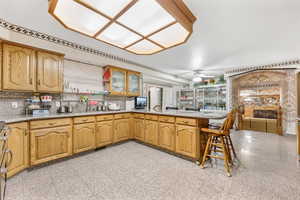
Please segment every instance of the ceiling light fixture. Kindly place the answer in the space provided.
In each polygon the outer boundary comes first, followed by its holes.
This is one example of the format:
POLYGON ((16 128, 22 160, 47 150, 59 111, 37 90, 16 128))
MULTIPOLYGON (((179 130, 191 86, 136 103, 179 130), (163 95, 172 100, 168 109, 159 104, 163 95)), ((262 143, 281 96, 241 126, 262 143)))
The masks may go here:
POLYGON ((196 18, 187 7, 182 0, 49 0, 49 13, 66 28, 83 34, 109 44, 139 55, 150 55, 181 44, 187 41, 193 30, 193 24, 196 18))

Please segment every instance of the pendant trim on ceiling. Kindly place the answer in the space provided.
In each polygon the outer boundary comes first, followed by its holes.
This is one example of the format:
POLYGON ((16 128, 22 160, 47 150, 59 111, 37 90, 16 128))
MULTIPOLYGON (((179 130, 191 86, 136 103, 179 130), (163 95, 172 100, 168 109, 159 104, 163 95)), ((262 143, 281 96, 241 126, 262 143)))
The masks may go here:
POLYGON ((55 19, 67 29, 77 32, 105 43, 122 49, 138 55, 151 55, 182 44, 188 40, 193 31, 193 25, 196 20, 196 18, 182 0, 109 0, 111 1, 103 0, 50 0, 48 11, 55 19))

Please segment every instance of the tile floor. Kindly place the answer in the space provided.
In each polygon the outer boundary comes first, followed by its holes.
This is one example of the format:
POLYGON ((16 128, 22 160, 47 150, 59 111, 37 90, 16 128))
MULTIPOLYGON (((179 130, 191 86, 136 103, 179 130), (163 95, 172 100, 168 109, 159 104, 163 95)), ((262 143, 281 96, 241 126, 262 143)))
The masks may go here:
POLYGON ((201 169, 194 163, 148 147, 134 142, 129 142, 89 153, 69 159, 20 173, 8 181, 7 200, 136 200, 182 200, 214 200, 253 199, 260 200, 286 199, 295 200, 300 199, 300 163, 296 154, 296 136, 280 136, 255 132, 242 131, 233 133, 233 139, 241 162, 235 167, 232 178, 226 176, 220 162, 212 168, 201 169))

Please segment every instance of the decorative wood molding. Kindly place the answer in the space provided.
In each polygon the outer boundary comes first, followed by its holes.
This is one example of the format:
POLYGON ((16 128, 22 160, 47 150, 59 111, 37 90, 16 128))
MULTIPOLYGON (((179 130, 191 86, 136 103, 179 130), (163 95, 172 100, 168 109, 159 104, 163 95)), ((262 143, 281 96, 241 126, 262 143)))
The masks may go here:
POLYGON ((175 78, 179 78, 188 81, 187 79, 180 77, 177 76, 173 74, 167 73, 166 72, 154 69, 146 65, 118 56, 99 50, 95 49, 79 44, 68 41, 60 38, 43 33, 36 31, 20 26, 10 23, 0 18, 0 27, 2 27, 9 30, 35 38, 43 40, 54 43, 59 45, 78 50, 91 54, 93 54, 99 56, 116 61, 122 62, 130 65, 134 65, 140 67, 157 72, 158 72, 172 76, 175 78))
POLYGON ((291 65, 296 65, 300 64, 300 60, 296 59, 298 60, 285 61, 277 63, 263 65, 253 66, 237 67, 236 69, 225 71, 225 75, 230 76, 228 75, 243 73, 250 71, 259 70, 267 70, 272 69, 276 70, 285 69, 294 68, 296 67, 291 65))

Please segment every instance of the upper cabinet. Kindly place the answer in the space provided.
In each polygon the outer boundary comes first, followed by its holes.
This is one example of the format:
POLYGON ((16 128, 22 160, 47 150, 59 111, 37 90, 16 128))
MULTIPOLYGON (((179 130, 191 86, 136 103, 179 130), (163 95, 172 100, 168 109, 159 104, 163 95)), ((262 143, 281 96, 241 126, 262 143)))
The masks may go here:
POLYGON ((138 72, 128 71, 127 74, 127 96, 140 96, 140 78, 141 74, 138 72))
POLYGON ((4 44, 3 47, 3 89, 6 90, 34 91, 36 87, 35 81, 36 67, 36 62, 35 51, 31 49, 15 46, 4 44))
POLYGON ((141 76, 139 72, 130 71, 120 68, 112 66, 108 66, 104 68, 103 80, 104 80, 105 89, 110 92, 111 95, 128 96, 139 96, 140 92, 140 76, 141 76))
POLYGON ((37 76, 37 90, 41 92, 62 92, 63 82, 63 66, 62 57, 57 55, 52 54, 43 52, 38 52, 37 57, 38 61, 37 76))
POLYGON ((1 89, 6 90, 22 91, 37 92, 49 92, 58 93, 62 92, 63 84, 63 55, 58 53, 46 51, 32 47, 26 46, 24 45, 6 41, 0 41, 0 65, 2 68, 0 75, 2 79, 2 85, 1 89))

